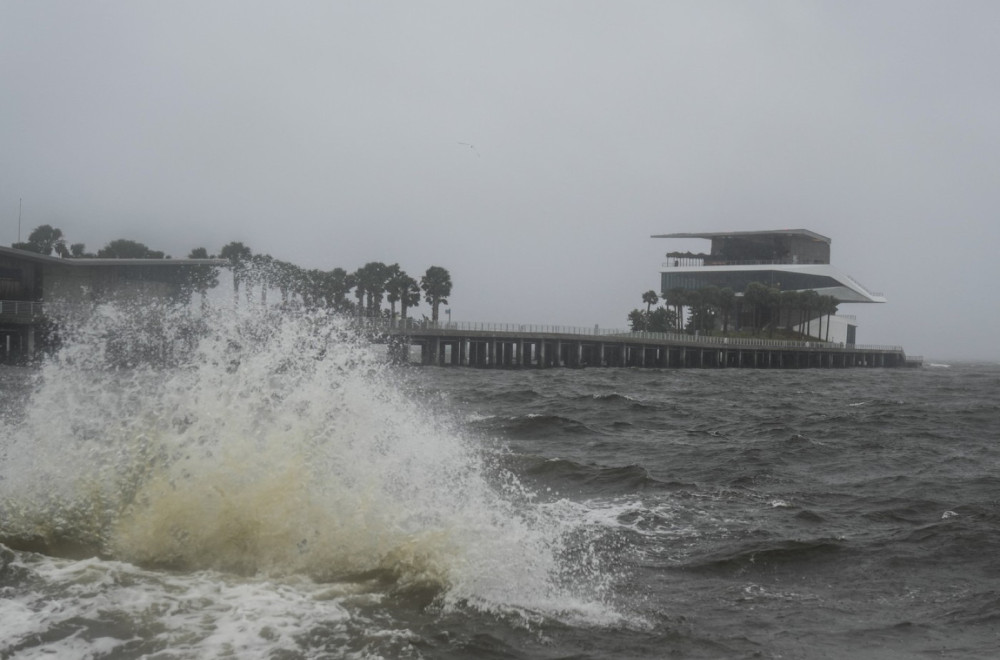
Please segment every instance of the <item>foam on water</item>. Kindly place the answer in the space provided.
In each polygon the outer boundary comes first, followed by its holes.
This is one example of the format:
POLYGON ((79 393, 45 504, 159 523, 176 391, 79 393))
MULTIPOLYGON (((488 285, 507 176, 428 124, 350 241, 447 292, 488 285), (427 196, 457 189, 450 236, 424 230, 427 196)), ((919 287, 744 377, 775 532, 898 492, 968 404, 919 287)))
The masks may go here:
POLYGON ((581 523, 558 507, 537 505, 512 475, 492 466, 460 433, 401 393, 381 361, 336 318, 323 314, 277 314, 256 308, 199 313, 147 307, 108 307, 64 325, 62 346, 40 369, 23 419, 0 421, 5 453, 0 469, 0 540, 70 556, 100 553, 104 558, 142 566, 274 578, 302 576, 313 581, 376 581, 391 590, 431 588, 443 608, 470 605, 483 610, 536 612, 548 616, 616 617, 604 604, 610 573, 582 538, 581 523))
POLYGON ((323 629, 325 646, 350 650, 352 629, 371 623, 357 620, 348 612, 351 596, 327 594, 328 587, 300 579, 235 578, 210 572, 183 574, 145 570, 127 563, 92 558, 78 561, 34 555, 13 567, 45 587, 35 591, 25 591, 0 600, 0 617, 4 622, 4 634, 0 652, 16 650, 18 657, 93 657, 116 653, 169 650, 171 657, 263 657, 282 651, 293 652, 303 648, 300 639, 304 632, 323 629), (30 640, 48 637, 45 646, 32 645, 30 640), (90 630, 80 625, 80 621, 94 621, 90 630))

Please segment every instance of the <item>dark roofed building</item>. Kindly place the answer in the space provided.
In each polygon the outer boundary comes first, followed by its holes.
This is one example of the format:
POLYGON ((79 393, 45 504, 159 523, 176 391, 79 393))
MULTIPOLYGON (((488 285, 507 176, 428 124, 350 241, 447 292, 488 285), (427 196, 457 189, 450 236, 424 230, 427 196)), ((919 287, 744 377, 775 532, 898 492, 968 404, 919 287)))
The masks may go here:
POLYGON ((192 269, 227 266, 229 261, 217 259, 119 259, 54 257, 12 248, 0 247, 0 358, 10 359, 12 355, 30 355, 34 350, 35 330, 44 320, 44 305, 54 303, 92 304, 113 298, 144 297, 175 298, 181 295, 192 269))

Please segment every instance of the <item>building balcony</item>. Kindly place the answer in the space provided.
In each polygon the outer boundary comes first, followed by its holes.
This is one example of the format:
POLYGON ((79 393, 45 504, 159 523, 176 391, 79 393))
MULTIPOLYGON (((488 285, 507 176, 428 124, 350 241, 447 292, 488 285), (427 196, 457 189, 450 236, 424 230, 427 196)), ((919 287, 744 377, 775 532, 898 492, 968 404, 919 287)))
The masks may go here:
POLYGON ((759 266, 782 265, 802 265, 827 264, 828 262, 817 261, 809 262, 799 260, 795 258, 771 260, 750 260, 732 261, 722 260, 716 257, 702 256, 686 257, 668 257, 668 261, 662 263, 662 268, 687 268, 733 266, 759 266))

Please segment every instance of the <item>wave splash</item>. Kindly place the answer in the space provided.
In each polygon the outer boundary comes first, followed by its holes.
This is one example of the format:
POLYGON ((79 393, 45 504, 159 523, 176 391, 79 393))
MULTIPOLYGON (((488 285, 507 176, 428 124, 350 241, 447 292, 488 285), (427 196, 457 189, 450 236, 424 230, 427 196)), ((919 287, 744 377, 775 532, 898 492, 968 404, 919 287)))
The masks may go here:
POLYGON ((0 469, 0 542, 65 555, 96 554, 145 566, 191 571, 209 569, 248 575, 305 575, 320 581, 376 581, 400 589, 430 587, 444 605, 467 604, 486 609, 557 613, 601 611, 612 576, 585 538, 588 532, 561 507, 537 504, 512 474, 499 472, 465 437, 403 394, 373 347, 356 338, 344 320, 321 313, 278 314, 259 308, 202 311, 107 306, 63 326, 62 346, 38 370, 23 418, 0 422, 4 454, 0 469))

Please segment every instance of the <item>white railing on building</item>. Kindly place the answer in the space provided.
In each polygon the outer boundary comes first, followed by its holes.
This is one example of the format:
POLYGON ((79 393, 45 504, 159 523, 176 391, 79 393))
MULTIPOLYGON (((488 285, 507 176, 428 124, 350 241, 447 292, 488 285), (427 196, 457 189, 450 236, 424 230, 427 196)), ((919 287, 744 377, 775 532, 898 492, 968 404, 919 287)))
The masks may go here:
POLYGON ((871 298, 884 298, 884 294, 880 292, 874 292, 868 289, 855 279, 849 275, 843 272, 843 276, 851 283, 861 291, 871 298))
POLYGON ((805 265, 810 262, 802 262, 792 259, 760 260, 733 260, 727 261, 723 260, 707 259, 703 257, 674 257, 665 262, 661 262, 662 267, 667 268, 713 267, 724 266, 747 266, 770 265, 805 265))
POLYGON ((30 301, 20 301, 0 300, 0 317, 12 317, 10 316, 29 318, 43 315, 43 310, 42 303, 30 301))

